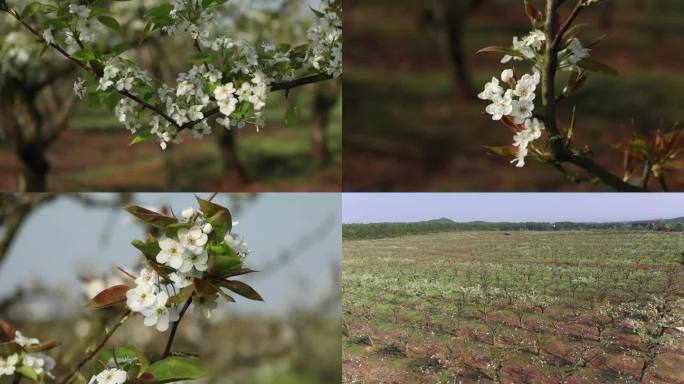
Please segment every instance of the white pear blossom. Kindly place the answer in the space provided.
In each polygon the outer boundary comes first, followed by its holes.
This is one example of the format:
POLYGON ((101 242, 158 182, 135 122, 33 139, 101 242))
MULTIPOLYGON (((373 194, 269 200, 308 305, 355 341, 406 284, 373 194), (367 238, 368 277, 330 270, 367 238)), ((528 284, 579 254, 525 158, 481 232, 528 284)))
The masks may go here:
POLYGON ((208 256, 207 252, 203 252, 198 254, 194 254, 194 253, 190 255, 189 260, 192 264, 192 265, 195 269, 196 270, 202 272, 207 270, 208 266, 208 256))
POLYGON ((224 85, 217 86, 214 91, 214 96, 217 101, 221 101, 226 100, 230 98, 234 95, 235 91, 235 90, 234 86, 232 82, 230 82, 224 85))
POLYGON ((202 231, 206 234, 210 234, 212 232, 213 228, 211 224, 210 223, 206 223, 202 228, 202 231))
POLYGON ((81 19, 85 19, 89 17, 91 12, 91 11, 86 5, 69 4, 69 12, 74 15, 81 19))
POLYGON ((45 41, 47 44, 51 44, 55 42, 54 41, 53 31, 51 27, 44 29, 42 36, 45 41))
POLYGON ((514 73, 512 69, 507 69, 503 71, 501 75, 501 80, 506 83, 508 83, 514 77, 514 73))
POLYGON ((191 207, 187 207, 181 211, 181 216, 184 221, 187 221, 192 218, 192 217, 195 213, 195 210, 191 207))
POLYGON ((169 277, 173 283, 174 287, 179 290, 193 284, 193 279, 198 276, 191 273, 186 273, 174 272, 169 275, 169 277))
POLYGON ((87 92, 85 88, 85 80, 79 77, 74 83, 74 92, 79 99, 83 99, 85 96, 87 92))
POLYGON ((227 233, 224 237, 224 243, 230 246, 241 256, 243 257, 250 253, 247 243, 236 234, 227 233))
POLYGON ((495 95, 498 96, 504 94, 504 90, 499 84, 499 80, 493 76, 491 82, 485 84, 484 91, 477 96, 483 100, 491 100, 495 95))
POLYGON ((199 296, 194 302, 193 300, 194 306, 194 311, 197 316, 203 317, 207 319, 211 318, 212 311, 217 308, 217 303, 215 298, 210 298, 203 296, 199 296))
POLYGON ((503 96, 494 94, 491 99, 492 103, 486 107, 486 112, 491 115, 493 120, 501 120, 503 116, 511 114, 512 108, 512 95, 513 91, 509 89, 505 92, 503 96))
POLYGON ((38 338, 25 337, 20 331, 16 331, 15 335, 15 339, 14 341, 18 344, 23 347, 39 344, 40 342, 38 338))
POLYGON ((535 92, 541 78, 539 72, 535 72, 532 75, 528 74, 523 75, 517 82, 514 94, 522 99, 529 100, 534 100, 536 96, 535 92))
POLYGON ((189 229, 181 229, 178 231, 178 235, 181 245, 186 249, 192 253, 197 255, 204 251, 204 245, 207 243, 208 237, 206 233, 204 233, 200 227, 195 226, 189 229))
POLYGON ((132 311, 136 312, 140 312, 149 307, 153 305, 156 300, 156 296, 155 287, 149 284, 138 284, 135 288, 131 289, 126 292, 127 301, 127 305, 132 311))
POLYGON ((514 122, 517 124, 521 124, 525 122, 531 116, 534 109, 534 104, 531 100, 522 98, 519 100, 513 100, 511 103, 512 110, 509 113, 510 116, 514 118, 514 122))
POLYGON ((160 292, 156 297, 156 299, 153 305, 142 310, 142 313, 144 317, 144 324, 147 326, 155 326, 158 331, 163 332, 167 330, 170 322, 177 321, 178 319, 178 313, 166 306, 169 296, 164 292, 160 292))
POLYGON ((188 255, 188 252, 182 244, 172 238, 165 238, 159 241, 160 251, 156 257, 156 261, 162 264, 167 265, 175 269, 179 269, 186 263, 186 259, 188 255))
POLYGON ((89 382, 89 384, 123 384, 127 381, 128 377, 126 372, 120 369, 116 368, 109 369, 105 369, 95 376, 93 376, 89 382))
POLYGON ((150 268, 142 268, 138 276, 135 280, 136 285, 146 285, 153 286, 158 281, 159 277, 158 273, 154 269, 150 268))
POLYGON ((18 354, 13 354, 5 358, 0 357, 0 377, 4 375, 8 375, 9 376, 14 375, 19 358, 18 354))

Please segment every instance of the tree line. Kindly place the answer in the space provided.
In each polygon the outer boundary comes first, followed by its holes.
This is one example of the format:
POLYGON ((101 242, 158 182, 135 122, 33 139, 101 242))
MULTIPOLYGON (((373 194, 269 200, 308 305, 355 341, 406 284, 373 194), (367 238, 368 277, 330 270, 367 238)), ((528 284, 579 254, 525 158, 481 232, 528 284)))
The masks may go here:
POLYGON ((472 222, 455 222, 440 220, 402 223, 396 222, 357 224, 343 224, 343 240, 366 239, 375 239, 434 233, 458 231, 550 231, 577 230, 642 230, 672 232, 679 232, 684 231, 684 220, 672 219, 674 220, 655 220, 620 222, 592 223, 568 222, 484 222, 480 221, 472 222))

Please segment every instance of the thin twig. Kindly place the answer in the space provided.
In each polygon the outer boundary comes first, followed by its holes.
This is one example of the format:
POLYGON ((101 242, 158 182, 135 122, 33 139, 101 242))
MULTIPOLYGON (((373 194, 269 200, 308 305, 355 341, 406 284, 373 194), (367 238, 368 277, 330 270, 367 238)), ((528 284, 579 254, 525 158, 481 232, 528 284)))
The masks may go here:
POLYGON ((178 327, 181 321, 192 301, 193 297, 192 294, 185 303, 179 314, 178 320, 173 323, 172 326, 168 341, 161 359, 167 358, 171 353, 172 346, 176 333, 178 327))
POLYGON ((206 200, 210 202, 217 196, 218 192, 214 192, 209 196, 210 197, 206 200))
POLYGON ((646 162, 644 166, 644 172, 642 177, 641 186, 644 191, 646 191, 648 187, 649 182, 652 175, 652 165, 650 160, 646 160, 646 162))
POLYGON ((123 315, 114 325, 111 329, 105 331, 105 337, 92 351, 88 353, 66 377, 60 381, 60 384, 64 384, 68 383, 71 378, 89 361, 101 350, 117 329, 127 321, 132 311, 127 310, 123 315))

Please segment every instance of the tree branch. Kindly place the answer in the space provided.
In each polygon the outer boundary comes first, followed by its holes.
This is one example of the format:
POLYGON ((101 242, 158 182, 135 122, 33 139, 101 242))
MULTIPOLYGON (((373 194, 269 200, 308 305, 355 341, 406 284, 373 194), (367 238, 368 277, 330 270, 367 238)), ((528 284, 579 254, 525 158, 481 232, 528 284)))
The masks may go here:
MULTIPOLYGON (((173 119, 159 108, 145 101, 125 90, 120 91, 116 90, 117 93, 134 101, 139 104, 144 108, 152 111, 160 116, 176 127, 179 132, 185 129, 190 128, 208 118, 216 114, 220 111, 218 107, 211 109, 205 113, 203 118, 180 125, 173 119)), ((92 74, 97 78, 100 78, 100 74, 93 69, 76 59, 58 45, 54 43, 48 43, 40 33, 23 20, 15 10, 8 9, 4 4, 0 4, 0 11, 6 12, 16 19, 19 23, 27 29, 38 38, 40 42, 49 46, 55 49, 63 56, 76 64, 84 70, 92 74)), ((283 90, 288 91, 293 88, 303 85, 317 82, 332 79, 332 75, 323 73, 315 75, 309 76, 287 82, 275 83, 271 85, 271 91, 276 91, 283 90)), ((196 48, 200 50, 199 44, 196 44, 196 48)))
POLYGON ((583 6, 583 0, 579 0, 575 8, 568 19, 559 30, 556 14, 563 0, 547 0, 545 33, 546 37, 546 43, 542 73, 542 100, 544 108, 544 120, 546 128, 550 135, 547 144, 551 151, 555 160, 559 163, 567 162, 575 165, 583 169, 617 191, 630 192, 640 192, 644 189, 626 182, 594 162, 591 158, 578 154, 569 148, 566 140, 558 129, 556 117, 556 103, 555 76, 558 70, 558 51, 562 37, 576 18, 583 6))
MULTIPOLYGON (((275 83, 271 84, 270 89, 272 92, 284 90, 287 92, 291 89, 301 86, 332 79, 332 75, 322 73, 320 74, 312 75, 293 80, 292 81, 275 83)), ((179 131, 190 128, 204 120, 208 119, 220 112, 219 106, 205 112, 203 118, 183 124, 179 129, 179 131)))
POLYGON ((93 350, 89 352, 65 378, 60 381, 60 384, 64 384, 68 383, 73 376, 89 361, 101 350, 117 329, 127 321, 132 311, 127 310, 124 314, 114 325, 111 329, 105 329, 105 337, 93 350))
POLYGON ((179 325, 182 319, 190 305, 194 296, 192 294, 185 303, 180 312, 178 320, 173 323, 169 337, 163 354, 162 359, 166 358, 170 356, 173 342, 179 325))

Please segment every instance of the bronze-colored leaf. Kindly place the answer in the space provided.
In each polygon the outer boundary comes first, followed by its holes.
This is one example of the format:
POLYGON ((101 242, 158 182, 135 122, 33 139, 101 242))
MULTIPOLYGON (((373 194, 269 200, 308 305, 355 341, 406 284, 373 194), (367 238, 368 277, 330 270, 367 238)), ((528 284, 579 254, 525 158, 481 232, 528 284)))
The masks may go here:
POLYGON ((122 284, 111 287, 104 290, 95 296, 86 306, 87 307, 95 309, 109 307, 117 305, 126 302, 126 292, 132 288, 127 285, 122 284))
POLYGON ((62 343, 54 340, 49 340, 39 344, 33 345, 28 346, 24 348, 25 351, 30 353, 34 353, 39 352, 50 350, 57 347, 62 343))

